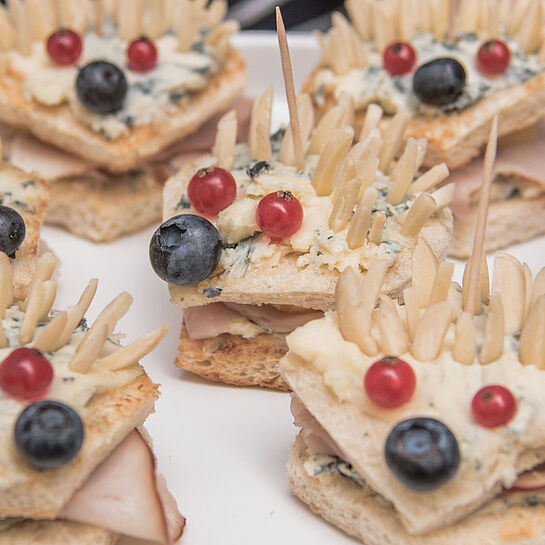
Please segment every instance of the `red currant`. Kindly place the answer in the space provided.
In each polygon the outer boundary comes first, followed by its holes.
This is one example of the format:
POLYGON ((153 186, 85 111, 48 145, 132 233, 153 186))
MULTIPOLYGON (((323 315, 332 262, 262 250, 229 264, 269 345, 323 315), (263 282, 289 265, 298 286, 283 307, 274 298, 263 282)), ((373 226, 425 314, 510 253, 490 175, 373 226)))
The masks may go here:
POLYGON ((404 361, 396 357, 385 357, 373 364, 366 373, 364 380, 364 388, 369 398, 377 405, 383 408, 390 409, 397 408, 407 403, 413 395, 416 385, 416 380, 414 372, 410 365, 404 361))
POLYGON ((511 56, 510 50, 507 44, 500 40, 490 40, 483 44, 480 48, 477 54, 476 60, 479 71, 484 74, 490 76, 498 75, 504 73, 510 64, 511 56))
POLYGON ((516 412, 517 408, 517 403, 515 398, 511 392, 505 387, 497 385, 491 385, 483 388, 477 392, 473 399, 471 408, 474 420, 479 424, 488 428, 493 428, 505 425, 512 419, 516 412))
POLYGON ((198 170, 190 181, 187 192, 190 203, 199 213, 209 217, 214 217, 234 202, 237 190, 236 183, 231 173, 224 169, 217 167, 211 167, 198 170))
POLYGON ((18 398, 28 400, 39 398, 46 393, 53 379, 53 369, 51 363, 41 353, 36 350, 24 347, 16 348, 9 356, 8 355, 0 365, 0 388, 9 395, 18 398))
POLYGON ((157 56, 158 56, 156 47, 152 41, 145 37, 140 37, 129 44, 127 51, 127 56, 129 65, 132 70, 140 72, 145 72, 154 68, 157 62, 157 56))
POLYGON ((268 235, 275 240, 280 240, 296 233, 302 225, 303 217, 303 209, 298 199, 289 191, 277 191, 266 196, 259 202, 256 213, 256 221, 261 231, 268 235))
POLYGON ((82 41, 79 35, 74 31, 67 29, 60 29, 52 34, 47 41, 47 50, 54 63, 62 66, 75 64, 81 55, 82 49, 82 41))
POLYGON ((383 62, 385 70, 392 76, 402 76, 411 72, 416 64, 416 53, 413 47, 408 42, 399 41, 391 44, 386 48, 383 54, 383 62))

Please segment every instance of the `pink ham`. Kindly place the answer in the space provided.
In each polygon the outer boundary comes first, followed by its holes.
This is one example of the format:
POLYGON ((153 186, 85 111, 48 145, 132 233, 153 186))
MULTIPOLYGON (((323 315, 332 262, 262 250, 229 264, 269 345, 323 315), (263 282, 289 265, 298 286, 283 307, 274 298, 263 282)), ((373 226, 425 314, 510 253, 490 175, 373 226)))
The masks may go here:
POLYGON ((301 428, 302 437, 307 447, 311 450, 318 454, 334 456, 344 459, 343 455, 336 443, 308 410, 296 395, 292 393, 291 400, 290 409, 294 418, 294 424, 301 428))
POLYGON ((197 340, 213 338, 229 331, 232 326, 238 323, 244 323, 244 318, 238 313, 230 309, 222 303, 213 303, 205 306, 189 308, 184 310, 184 322, 188 335, 191 340, 197 340))
POLYGON ((311 320, 323 317, 323 313, 319 311, 307 310, 299 312, 285 312, 269 305, 257 306, 228 303, 213 303, 205 306, 189 308, 184 310, 184 321, 188 335, 191 340, 199 340, 213 338, 231 331, 233 326, 242 325, 249 320, 264 328, 277 333, 288 333, 311 320))
POLYGON ((139 433, 134 429, 125 439, 93 473, 86 483, 77 491, 60 514, 59 518, 105 528, 116 533, 166 545, 170 545, 179 539, 186 521, 179 513, 174 499, 167 490, 162 477, 157 476, 154 456, 147 444, 139 433))
POLYGON ((10 163, 24 171, 29 172, 35 172, 39 176, 45 180, 54 180, 85 173, 93 167, 90 163, 73 155, 66 153, 51 146, 43 143, 31 136, 21 133, 14 137, 9 148, 9 159, 10 163))
MULTIPOLYGON (((538 138, 532 142, 516 145, 508 145, 499 150, 496 161, 495 172, 506 176, 517 176, 545 186, 545 170, 543 166, 543 154, 545 150, 545 122, 539 122, 538 127, 538 138)), ((447 181, 456 183, 455 197, 450 207, 459 221, 472 222, 473 214, 469 206, 471 195, 480 188, 482 181, 483 158, 479 158, 464 167, 453 172, 447 181)))
POLYGON ((258 325, 275 333, 289 333, 311 321, 323 317, 323 312, 314 310, 298 309, 294 312, 284 311, 269 305, 256 306, 231 303, 224 303, 227 307, 237 312, 258 325))

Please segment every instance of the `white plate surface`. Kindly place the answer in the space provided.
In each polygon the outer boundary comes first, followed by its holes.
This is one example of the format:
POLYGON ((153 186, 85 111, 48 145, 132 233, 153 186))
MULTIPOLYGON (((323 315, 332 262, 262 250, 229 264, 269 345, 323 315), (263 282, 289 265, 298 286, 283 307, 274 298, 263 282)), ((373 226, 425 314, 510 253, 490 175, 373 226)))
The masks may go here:
MULTIPOLYGON (((155 352, 142 361, 154 381, 161 384, 162 395, 147 425, 153 437, 160 468, 187 521, 182 545, 225 545, 311 543, 315 545, 354 543, 351 539, 323 521, 292 496, 287 483, 285 465, 296 431, 292 424, 288 395, 257 389, 245 389, 208 383, 172 366, 176 354, 181 312, 169 303, 166 286, 153 274, 148 259, 148 244, 154 228, 109 244, 96 245, 47 226, 43 231, 43 238, 61 259, 57 306, 64 307, 74 303, 89 279, 95 277, 100 279, 98 293, 87 317, 93 319, 106 303, 125 289, 134 296, 134 304, 117 329, 127 333, 126 343, 164 323, 171 323, 170 333, 155 352)), ((270 85, 275 86, 274 124, 288 120, 275 34, 268 33, 244 33, 235 40, 247 59, 249 71, 249 95, 254 96, 270 85)), ((294 34, 289 37, 297 89, 320 57, 312 36, 294 34)), ((515 256, 527 262, 534 272, 545 265, 545 237, 510 249, 515 256)), ((457 266, 458 277, 462 266, 457 266)))

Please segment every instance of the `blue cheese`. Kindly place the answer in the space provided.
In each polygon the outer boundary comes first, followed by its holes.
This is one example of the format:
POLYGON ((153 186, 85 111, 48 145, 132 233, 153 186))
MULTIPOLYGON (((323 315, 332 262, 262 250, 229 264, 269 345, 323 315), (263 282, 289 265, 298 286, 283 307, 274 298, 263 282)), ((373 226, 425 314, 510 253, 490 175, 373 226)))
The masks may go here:
POLYGON ((329 69, 320 69, 315 80, 315 93, 318 100, 325 90, 332 90, 338 100, 344 92, 353 97, 357 109, 365 109, 370 103, 380 104, 387 114, 394 114, 399 110, 407 110, 414 114, 432 116, 462 111, 492 93, 525 82, 543 72, 545 65, 539 61, 537 55, 525 56, 517 43, 505 37, 501 38, 510 46, 512 55, 511 64, 505 73, 494 77, 487 77, 478 71, 475 61, 478 50, 482 43, 475 34, 466 33, 459 36, 453 45, 437 41, 432 34, 419 34, 410 42, 417 53, 417 63, 421 65, 439 57, 453 57, 463 64, 466 70, 467 82, 463 92, 454 103, 440 108, 425 105, 418 101, 412 90, 413 74, 400 77, 391 76, 383 69, 381 55, 376 52, 373 44, 368 44, 370 65, 364 69, 354 69, 345 74, 337 76, 329 69))
POLYGON ((6 55, 14 70, 24 76, 23 88, 26 99, 48 106, 53 106, 68 103, 78 120, 111 140, 127 135, 132 127, 157 123, 174 112, 187 94, 199 91, 205 87, 210 76, 218 71, 219 65, 212 48, 204 46, 185 52, 178 51, 178 41, 174 34, 166 34, 156 40, 159 61, 154 69, 144 73, 132 71, 126 65, 126 43, 119 38, 109 24, 103 36, 99 36, 92 32, 87 32, 83 37, 84 44, 79 66, 83 66, 93 60, 101 59, 113 63, 123 70, 128 82, 128 92, 122 108, 112 114, 104 115, 96 114, 86 109, 78 100, 75 90, 75 82, 79 67, 59 67, 51 62, 42 42, 33 42, 30 56, 26 57, 13 50, 6 55))

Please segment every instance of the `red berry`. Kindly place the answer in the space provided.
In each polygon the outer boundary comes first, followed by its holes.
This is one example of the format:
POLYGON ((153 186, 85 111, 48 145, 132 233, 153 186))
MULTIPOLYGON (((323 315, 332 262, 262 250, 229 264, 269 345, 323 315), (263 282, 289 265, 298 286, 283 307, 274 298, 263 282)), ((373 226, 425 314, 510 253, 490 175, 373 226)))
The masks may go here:
POLYGON ((75 64, 81 55, 82 49, 82 41, 79 35, 74 31, 67 29, 60 29, 52 34, 47 41, 47 50, 54 63, 62 66, 75 64))
POLYGON ((190 203, 199 213, 209 217, 214 217, 234 202, 237 190, 236 183, 231 173, 224 169, 217 167, 211 167, 198 170, 190 181, 187 192, 190 203))
POLYGON ((477 54, 476 60, 479 71, 484 74, 490 76, 498 75, 504 73, 510 64, 511 56, 510 50, 506 43, 500 40, 490 40, 481 46, 477 54))
POLYGON ((413 47, 409 43, 400 41, 390 44, 385 50, 383 56, 383 62, 385 70, 392 76, 401 76, 410 73, 413 69, 416 63, 416 53, 413 47))
POLYGON ((505 425, 512 419, 516 412, 517 408, 517 403, 515 398, 511 392, 505 387, 497 385, 491 385, 483 388, 477 392, 472 401, 472 412, 474 420, 481 425, 488 428, 493 428, 505 425))
POLYGON ((259 203, 256 213, 256 220, 260 230, 275 240, 280 240, 296 233, 301 226, 303 219, 303 209, 298 199, 289 191, 278 191, 265 196, 259 203))
POLYGON ((0 388, 8 394, 14 397, 27 400, 35 399, 43 396, 47 391, 53 379, 53 369, 51 363, 39 351, 24 347, 16 349, 8 356, 4 360, 0 366, 0 388))
POLYGON ((129 65, 132 70, 140 72, 145 72, 154 68, 157 62, 157 56, 158 56, 156 47, 152 41, 145 37, 140 37, 129 44, 127 51, 127 56, 129 65))
POLYGON ((416 385, 416 380, 414 372, 410 365, 404 361, 396 357, 385 357, 373 364, 366 373, 364 380, 364 388, 369 398, 377 405, 383 408, 390 409, 397 408, 407 403, 413 395, 416 385))

